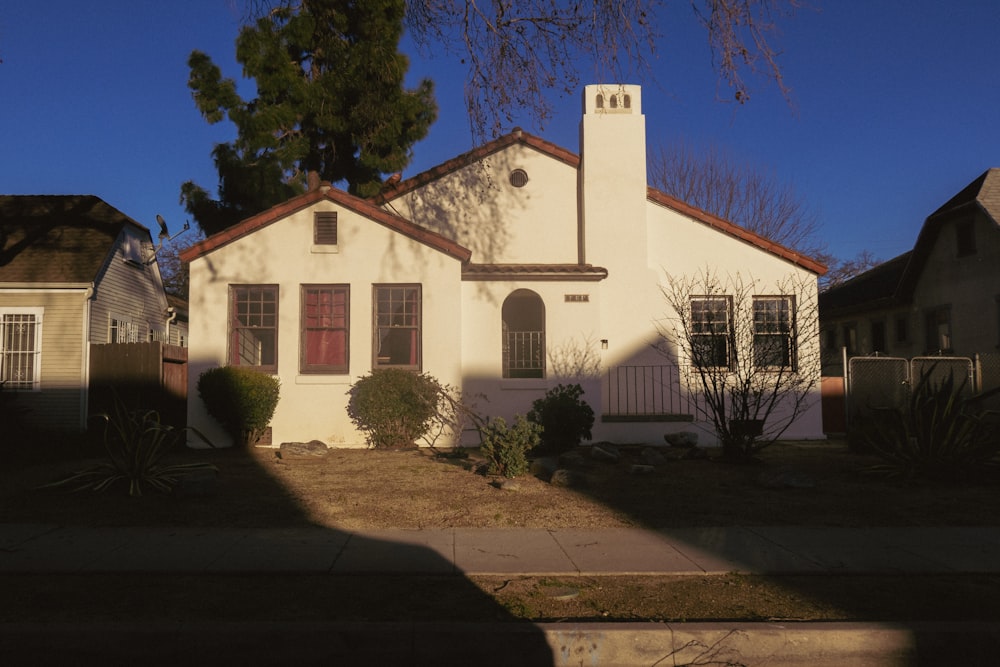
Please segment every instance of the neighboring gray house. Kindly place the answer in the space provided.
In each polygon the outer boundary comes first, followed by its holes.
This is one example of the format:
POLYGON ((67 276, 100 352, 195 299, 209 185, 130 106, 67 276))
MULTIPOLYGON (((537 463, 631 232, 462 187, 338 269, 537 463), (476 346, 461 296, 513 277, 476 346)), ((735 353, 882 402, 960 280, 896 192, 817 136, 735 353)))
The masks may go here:
POLYGON ((168 339, 168 308, 149 230, 93 195, 4 195, 0 197, 0 377, 5 390, 19 391, 19 403, 31 409, 26 418, 50 428, 80 430, 86 426, 89 378, 89 348, 91 344, 139 342, 168 339))
POLYGON ((842 372, 841 351, 845 346, 849 356, 880 354, 908 358, 921 355, 948 354, 972 357, 977 354, 996 353, 1000 347, 1000 169, 992 167, 925 219, 913 249, 821 294, 819 303, 824 352, 824 375, 838 375, 842 372))

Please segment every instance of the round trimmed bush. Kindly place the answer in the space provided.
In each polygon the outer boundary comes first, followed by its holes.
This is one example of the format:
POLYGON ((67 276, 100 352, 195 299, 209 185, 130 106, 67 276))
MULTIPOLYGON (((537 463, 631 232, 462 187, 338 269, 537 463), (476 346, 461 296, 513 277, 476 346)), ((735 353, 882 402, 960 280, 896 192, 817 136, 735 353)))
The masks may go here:
POLYGON ((274 377, 249 368, 226 366, 207 370, 198 377, 197 389, 210 415, 220 422, 233 439, 235 445, 246 447, 253 446, 265 432, 278 404, 280 389, 280 381, 274 377))
POLYGON ((353 423, 365 433, 370 447, 381 449, 413 447, 417 440, 428 433, 437 414, 437 408, 443 389, 438 381, 430 375, 390 368, 374 371, 369 375, 359 378, 349 391, 348 413, 353 423))

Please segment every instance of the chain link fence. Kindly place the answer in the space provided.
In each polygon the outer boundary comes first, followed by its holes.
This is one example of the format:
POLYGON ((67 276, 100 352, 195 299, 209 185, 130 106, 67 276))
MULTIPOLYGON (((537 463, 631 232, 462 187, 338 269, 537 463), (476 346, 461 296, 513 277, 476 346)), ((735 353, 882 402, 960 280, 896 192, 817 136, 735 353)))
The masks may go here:
MULTIPOLYGON (((972 357, 915 357, 911 359, 879 356, 849 358, 848 363, 846 407, 849 433, 853 424, 857 424, 874 411, 889 409, 905 410, 913 387, 924 375, 929 376, 929 382, 937 383, 951 377, 964 397, 982 395, 1000 386, 1000 353, 984 353, 972 357)), ((1000 409, 1000 393, 993 396, 984 396, 982 408, 995 410, 1000 409)))

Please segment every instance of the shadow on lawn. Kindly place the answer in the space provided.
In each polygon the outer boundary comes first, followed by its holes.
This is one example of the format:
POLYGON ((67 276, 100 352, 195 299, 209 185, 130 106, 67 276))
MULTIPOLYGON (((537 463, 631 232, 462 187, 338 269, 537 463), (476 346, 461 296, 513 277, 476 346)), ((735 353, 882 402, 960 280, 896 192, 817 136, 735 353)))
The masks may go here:
MULTIPOLYGON (((221 473, 214 487, 166 496, 154 493, 132 498, 122 493, 62 493, 32 489, 93 460, 98 450, 87 440, 43 447, 8 449, 8 472, 0 477, 0 495, 4 500, 0 549, 0 581, 9 604, 0 607, 0 658, 14 665, 29 658, 35 663, 86 662, 86 657, 136 661, 146 665, 229 663, 286 664, 322 662, 332 664, 553 665, 553 652, 542 632, 529 622, 520 621, 460 573, 439 552, 421 545, 366 537, 311 523, 294 498, 261 466, 260 459, 238 449, 212 452, 221 473), (251 516, 204 517, 231 504, 214 502, 218 494, 245 496, 251 500, 236 505, 251 516), (482 622, 504 623, 503 641, 483 640, 482 622), (347 559, 362 573, 338 574, 333 564, 347 559), (388 574, 394 562, 407 562, 413 575, 388 574), (31 572, 51 554, 52 571, 31 572), (19 561, 32 558, 26 574, 19 561), (18 515, 30 516, 30 523, 18 522, 18 515), (83 506, 92 520, 81 521, 83 506), (117 518, 110 524, 101 517, 113 514, 117 518), (67 502, 81 506, 68 511, 67 502)), ((179 460, 198 460, 199 451, 179 453, 179 460)))

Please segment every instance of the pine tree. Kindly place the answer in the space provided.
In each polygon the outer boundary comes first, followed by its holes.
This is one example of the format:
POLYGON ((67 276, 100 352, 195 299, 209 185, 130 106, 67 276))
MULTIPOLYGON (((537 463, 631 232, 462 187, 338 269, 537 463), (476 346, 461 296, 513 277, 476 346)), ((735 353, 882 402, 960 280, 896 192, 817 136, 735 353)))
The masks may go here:
POLYGON ((412 91, 402 87, 409 60, 398 51, 404 16, 404 0, 304 0, 298 7, 280 6, 241 31, 236 43, 236 56, 245 76, 256 81, 256 97, 246 101, 239 96, 234 79, 223 78, 220 70, 205 53, 194 51, 189 58, 189 85, 198 108, 210 124, 229 119, 237 126, 237 139, 216 146, 213 155, 219 174, 219 200, 212 199, 206 190, 188 180, 180 190, 185 206, 206 233, 212 234, 324 181, 346 182, 349 191, 362 197, 377 194, 384 174, 399 172, 410 160, 412 145, 424 137, 437 114, 431 81, 425 79, 412 91))

